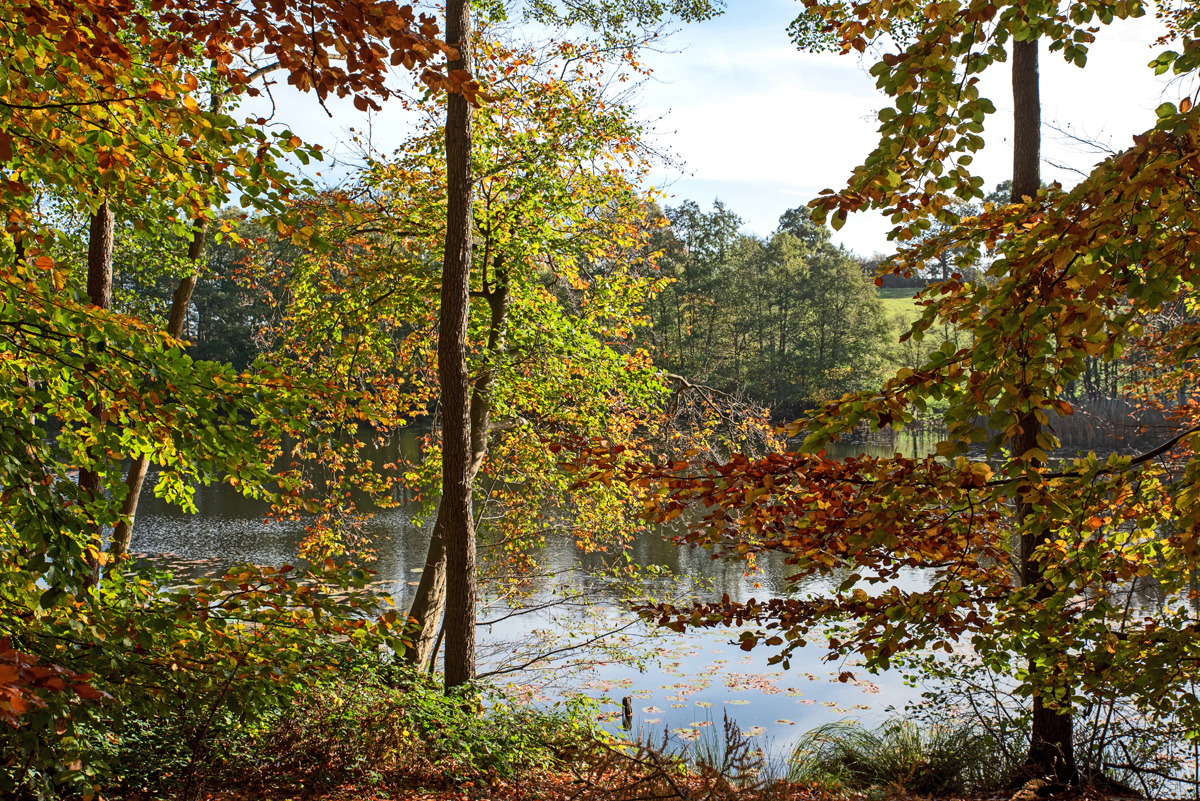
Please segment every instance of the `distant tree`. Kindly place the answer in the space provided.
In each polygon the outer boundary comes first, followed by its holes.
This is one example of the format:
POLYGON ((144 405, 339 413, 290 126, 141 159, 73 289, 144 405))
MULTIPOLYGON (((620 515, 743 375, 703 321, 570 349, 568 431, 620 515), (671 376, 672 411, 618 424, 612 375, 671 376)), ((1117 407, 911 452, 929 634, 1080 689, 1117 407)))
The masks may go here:
POLYGON ((786 210, 780 217, 777 228, 778 232, 791 234, 811 249, 817 249, 829 244, 831 237, 831 233, 827 226, 821 225, 813 221, 811 210, 805 206, 786 210))
POLYGON ((671 226, 660 236, 663 256, 660 262, 665 276, 673 281, 652 302, 654 324, 649 338, 657 360, 667 369, 696 378, 729 392, 744 392, 750 399, 772 406, 776 415, 791 415, 844 392, 876 385, 890 361, 892 329, 872 284, 853 255, 831 244, 828 230, 814 224, 806 210, 796 208, 782 215, 780 228, 768 241, 737 232, 741 219, 718 201, 709 213, 690 201, 665 211, 671 226))

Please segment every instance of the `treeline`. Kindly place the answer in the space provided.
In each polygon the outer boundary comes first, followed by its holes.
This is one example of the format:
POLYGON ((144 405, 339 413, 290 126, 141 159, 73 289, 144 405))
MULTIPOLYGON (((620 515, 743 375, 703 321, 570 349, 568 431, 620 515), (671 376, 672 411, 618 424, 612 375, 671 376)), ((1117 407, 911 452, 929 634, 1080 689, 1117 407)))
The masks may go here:
POLYGON ((743 220, 718 200, 708 212, 691 200, 664 211, 669 224, 659 235, 660 269, 672 281, 647 305, 653 319, 645 340, 658 365, 726 392, 738 392, 771 407, 776 416, 794 415, 815 404, 878 384, 896 359, 897 322, 890 319, 873 283, 873 269, 850 252, 831 243, 829 231, 812 223, 804 207, 783 213, 777 231, 765 238, 738 232, 743 220))
MULTIPOLYGON (((770 407, 777 417, 793 416, 824 401, 876 385, 895 367, 920 358, 896 340, 908 321, 888 312, 872 281, 878 258, 864 259, 831 243, 828 229, 812 224, 804 207, 785 212, 775 233, 765 238, 739 232, 743 220, 718 200, 708 212, 692 200, 664 210, 665 225, 651 238, 660 276, 669 280, 645 306, 651 324, 642 330, 639 339, 661 369, 770 407)), ((253 220, 228 220, 240 234, 241 245, 226 241, 208 244, 206 280, 196 286, 182 332, 191 356, 244 369, 271 350, 273 325, 287 301, 278 277, 286 274, 297 250, 253 220), (262 271, 263 261, 273 263, 274 269, 262 271)), ((176 282, 169 276, 148 278, 137 262, 153 257, 118 238, 115 260, 120 266, 113 299, 118 309, 165 320, 176 282)))

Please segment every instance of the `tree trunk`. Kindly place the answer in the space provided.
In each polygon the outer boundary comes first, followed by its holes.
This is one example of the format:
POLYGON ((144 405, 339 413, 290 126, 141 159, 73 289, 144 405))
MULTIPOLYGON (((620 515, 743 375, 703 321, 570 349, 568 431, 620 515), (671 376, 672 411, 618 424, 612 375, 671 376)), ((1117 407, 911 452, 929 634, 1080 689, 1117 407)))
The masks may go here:
MULTIPOLYGON (((115 218, 107 197, 97 211, 90 216, 89 237, 87 264, 87 291, 90 304, 94 307, 105 310, 111 309, 112 295, 113 257, 115 218)), ((95 500, 102 492, 102 479, 100 470, 80 469, 78 479, 80 488, 95 500)), ((103 545, 100 524, 92 522, 92 537, 95 553, 91 561, 91 580, 94 585, 98 581, 101 567, 100 555, 103 545)), ((104 409, 103 404, 98 398, 94 401, 86 401, 99 425, 104 409)), ((103 455, 98 450, 91 454, 93 462, 99 463, 103 455)), ((96 365, 87 362, 84 369, 88 373, 95 373, 96 365)))
MULTIPOLYGON (((491 363, 481 373, 473 385, 470 408, 470 433, 471 453, 468 478, 472 486, 486 456, 490 416, 491 389, 495 374, 496 362, 502 357, 505 346, 505 332, 509 302, 509 284, 507 275, 499 259, 495 267, 496 283, 492 286, 485 286, 483 295, 489 304, 491 314, 487 350, 491 363)), ((410 611, 410 617, 416 622, 413 648, 406 654, 406 662, 419 669, 426 665, 434 653, 440 622, 446 606, 447 581, 446 577, 447 557, 446 534, 442 507, 440 503, 424 569, 410 611)))
POLYGON ((446 602, 446 561, 447 555, 444 518, 440 502, 428 550, 426 562, 409 613, 410 618, 415 621, 412 647, 404 654, 405 662, 419 670, 430 660, 441 624, 446 602))
POLYGON ((1011 196, 1012 202, 1020 202, 1023 196, 1035 197, 1040 187, 1040 95, 1038 61, 1038 39, 1028 41, 1014 42, 1012 56, 1013 60, 1012 77, 1014 104, 1014 141, 1013 174, 1011 196))
MULTIPOLYGON (((126 479, 127 494, 123 500, 119 519, 114 528, 110 549, 110 554, 115 560, 128 552, 131 540, 133 525, 145 477, 148 471, 149 461, 143 454, 133 458, 126 479)), ((190 301, 198 280, 198 270, 182 279, 174 294, 166 331, 170 336, 178 338, 182 334, 190 301)), ((208 222, 198 218, 193 225, 193 232, 187 255, 193 266, 201 261, 204 254, 208 222)))
MULTIPOLYGON (((1038 39, 1013 43, 1014 150, 1011 202, 1022 203, 1024 197, 1034 198, 1040 188, 1040 107, 1038 61, 1038 39)), ((1061 784, 1076 784, 1079 778, 1073 755, 1073 723, 1070 709, 1049 709, 1040 694, 1033 698, 1030 747, 1026 761, 1027 770, 1038 777, 1048 777, 1061 784)), ((1032 558, 1047 536, 1045 530, 1033 530, 1022 535, 1020 559, 1023 586, 1043 585, 1041 565, 1032 558)), ((1020 417, 1021 433, 1012 439, 1013 456, 1019 456, 1038 446, 1041 425, 1031 410, 1020 417)), ((1021 499, 1019 494, 1016 508, 1017 524, 1023 525, 1036 513, 1030 501, 1021 499)), ((1047 588, 1038 590, 1039 599, 1049 593, 1047 588)), ((1033 462, 1031 469, 1040 466, 1033 462)))
MULTIPOLYGON (((446 120, 447 218, 442 279, 438 355, 438 373, 443 414, 442 494, 439 514, 446 531, 447 563, 447 600, 445 616, 445 686, 448 691, 475 679, 475 616, 476 610, 475 559, 476 555, 472 505, 470 387, 466 356, 473 221, 472 214, 471 126, 472 111, 465 94, 450 93, 446 120)), ((447 40, 458 48, 458 59, 449 62, 448 69, 470 72, 471 17, 469 0, 447 0, 447 40)))

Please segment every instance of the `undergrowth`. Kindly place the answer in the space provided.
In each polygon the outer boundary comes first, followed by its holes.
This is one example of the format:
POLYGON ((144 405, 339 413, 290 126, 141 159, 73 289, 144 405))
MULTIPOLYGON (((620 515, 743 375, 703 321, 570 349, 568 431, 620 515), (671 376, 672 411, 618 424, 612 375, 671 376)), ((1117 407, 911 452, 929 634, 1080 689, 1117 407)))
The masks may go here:
POLYGON ((590 719, 571 706, 549 711, 512 705, 497 693, 481 687, 446 695, 438 679, 392 663, 358 663, 339 675, 296 689, 290 701, 250 720, 231 715, 209 726, 210 732, 198 754, 183 744, 194 741, 185 730, 195 722, 167 716, 130 720, 110 740, 112 761, 121 767, 118 792, 125 797, 172 798, 180 786, 264 788, 288 786, 314 793, 350 782, 387 785, 411 773, 424 777, 439 776, 449 785, 479 778, 508 780, 556 766, 560 752, 591 733, 590 719))

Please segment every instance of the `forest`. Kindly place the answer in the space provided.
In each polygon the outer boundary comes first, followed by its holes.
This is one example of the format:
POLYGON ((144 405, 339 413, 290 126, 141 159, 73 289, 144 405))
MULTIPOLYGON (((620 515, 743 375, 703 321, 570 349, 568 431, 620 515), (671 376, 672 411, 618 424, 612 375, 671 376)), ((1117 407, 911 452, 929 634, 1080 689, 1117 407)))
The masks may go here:
POLYGON ((800 0, 783 35, 806 58, 857 60, 875 84, 877 141, 841 185, 782 211, 771 233, 757 233, 721 199, 674 199, 652 185, 664 157, 636 102, 674 30, 729 24, 737 9, 712 0, 446 0, 444 6, 321 0, 0 0, 0 558, 0 796, 17 799, 467 798, 603 800, 1182 797, 1200 792, 1200 405, 1195 384, 1200 328, 1191 282, 1200 272, 1200 9, 1188 0, 800 0), (1138 132, 1067 183, 1044 177, 1041 60, 1062 59, 1085 77, 1092 45, 1130 19, 1157 18, 1148 71, 1173 78, 1138 132), (350 108, 405 121, 387 148, 368 130, 344 129, 336 151, 303 137, 303 121, 350 108), (890 252, 864 255, 836 239, 853 214, 885 217, 890 252), (975 174, 975 159, 1000 141, 1013 155, 1005 176, 975 174))

